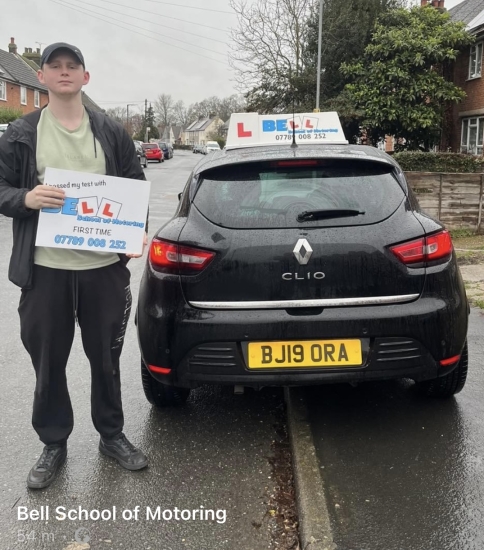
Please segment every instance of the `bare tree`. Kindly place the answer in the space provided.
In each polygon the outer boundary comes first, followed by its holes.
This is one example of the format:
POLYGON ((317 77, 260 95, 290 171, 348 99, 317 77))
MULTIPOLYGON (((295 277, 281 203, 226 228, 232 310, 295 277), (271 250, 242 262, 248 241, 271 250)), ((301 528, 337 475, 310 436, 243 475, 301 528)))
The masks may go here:
POLYGON ((192 110, 196 117, 201 117, 208 118, 217 115, 219 108, 220 103, 220 99, 215 96, 210 96, 212 97, 206 98, 199 102, 191 105, 192 110))
POLYGON ((229 119, 231 114, 235 112, 241 112, 245 111, 245 101, 243 97, 236 94, 234 94, 225 98, 221 98, 214 96, 205 99, 197 103, 190 105, 191 115, 191 120, 201 117, 210 118, 208 117, 218 116, 225 121, 229 119))
POLYGON ((142 128, 143 128, 144 118, 140 113, 136 113, 133 115, 130 114, 130 131, 132 135, 139 134, 142 128))
POLYGON ((106 110, 106 115, 120 123, 125 127, 126 127, 127 123, 127 116, 126 109, 123 107, 113 107, 115 108, 110 108, 106 110))
POLYGON ((160 94, 157 99, 154 107, 156 116, 158 122, 161 127, 165 128, 174 122, 174 100, 170 94, 160 94))
POLYGON ((221 99, 217 115, 225 122, 229 119, 232 113, 238 113, 246 111, 246 103, 244 97, 236 94, 221 99))
POLYGON ((191 107, 185 107, 184 101, 180 100, 173 105, 173 114, 175 123, 184 127, 188 125, 192 120, 192 114, 190 111, 191 107))
POLYGON ((305 48, 308 19, 315 4, 315 0, 259 0, 255 3, 249 5, 246 0, 230 0, 230 5, 237 15, 238 27, 231 32, 233 42, 229 59, 236 72, 236 80, 242 92, 262 86, 267 78, 274 78, 283 83, 289 77, 299 77, 305 70, 305 48))

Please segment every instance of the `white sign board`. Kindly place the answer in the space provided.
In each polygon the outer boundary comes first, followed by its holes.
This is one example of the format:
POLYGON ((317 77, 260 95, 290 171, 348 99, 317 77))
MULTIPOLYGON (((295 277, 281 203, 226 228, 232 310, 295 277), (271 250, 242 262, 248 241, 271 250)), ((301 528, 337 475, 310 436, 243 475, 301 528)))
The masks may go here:
POLYGON ((291 144, 294 138, 297 145, 332 144, 347 144, 337 112, 320 112, 318 113, 280 114, 270 115, 259 115, 255 113, 236 113, 231 115, 227 139, 226 148, 249 147, 273 144, 286 145, 291 144))
POLYGON ((45 208, 40 211, 36 242, 36 246, 82 250, 136 254, 142 253, 150 191, 150 182, 103 175, 47 168, 45 172, 45 183, 65 191, 64 206, 57 208, 45 208))

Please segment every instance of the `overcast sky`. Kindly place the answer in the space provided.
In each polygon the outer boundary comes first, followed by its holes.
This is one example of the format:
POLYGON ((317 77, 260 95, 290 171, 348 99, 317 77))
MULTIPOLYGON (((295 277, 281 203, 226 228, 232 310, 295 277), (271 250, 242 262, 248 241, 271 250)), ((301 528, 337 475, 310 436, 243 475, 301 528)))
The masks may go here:
MULTIPOLYGON (((231 27, 236 26, 237 20, 227 0, 94 0, 23 0, 19 2, 0 0, 2 15, 0 19, 0 49, 7 50, 10 37, 14 37, 20 53, 27 47, 34 48, 62 40, 75 45, 83 52, 92 80, 84 90, 103 108, 136 103, 141 110, 145 98, 153 103, 161 92, 171 94, 175 100, 181 99, 187 105, 211 96, 225 97, 237 92, 227 58, 231 27)), ((445 7, 452 8, 463 0, 446 0, 445 7)))

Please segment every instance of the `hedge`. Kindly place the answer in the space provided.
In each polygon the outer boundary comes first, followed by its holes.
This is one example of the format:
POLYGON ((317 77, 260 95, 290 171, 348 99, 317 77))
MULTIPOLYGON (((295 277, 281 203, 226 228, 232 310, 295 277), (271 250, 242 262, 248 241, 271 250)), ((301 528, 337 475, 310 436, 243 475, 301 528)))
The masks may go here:
POLYGON ((22 110, 8 107, 0 107, 0 124, 6 124, 11 122, 22 116, 23 114, 22 110))
POLYGON ((480 172, 484 171, 484 157, 479 157, 467 154, 451 153, 410 152, 401 152, 393 154, 393 158, 399 163, 403 171, 438 172, 457 173, 480 172))

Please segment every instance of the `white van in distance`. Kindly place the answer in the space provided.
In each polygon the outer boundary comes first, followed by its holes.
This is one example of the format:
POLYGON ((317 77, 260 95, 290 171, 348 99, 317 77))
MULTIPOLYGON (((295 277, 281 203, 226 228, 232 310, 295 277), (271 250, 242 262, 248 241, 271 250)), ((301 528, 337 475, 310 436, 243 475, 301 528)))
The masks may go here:
POLYGON ((220 149, 218 142, 214 141, 207 141, 205 145, 203 146, 202 150, 202 154, 207 154, 213 151, 219 151, 220 149))

